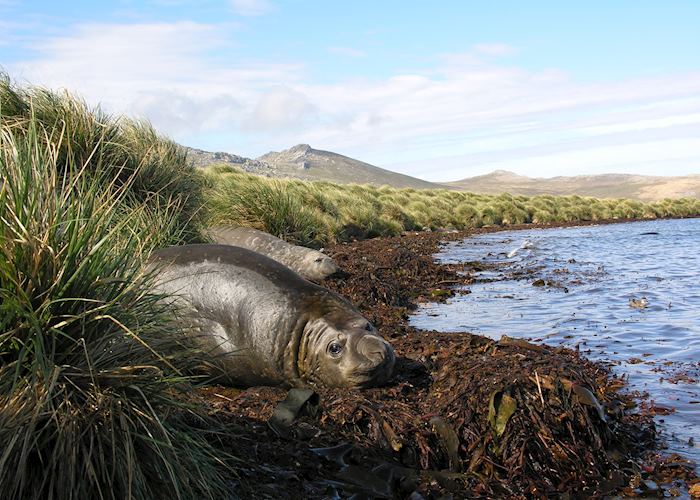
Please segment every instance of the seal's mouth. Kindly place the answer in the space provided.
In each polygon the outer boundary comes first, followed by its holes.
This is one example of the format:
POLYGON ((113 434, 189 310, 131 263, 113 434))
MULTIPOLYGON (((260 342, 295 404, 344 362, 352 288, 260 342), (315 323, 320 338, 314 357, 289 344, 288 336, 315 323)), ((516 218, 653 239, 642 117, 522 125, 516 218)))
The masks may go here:
POLYGON ((380 386, 386 383, 391 378, 394 363, 392 358, 392 362, 377 366, 372 370, 353 374, 351 386, 361 388, 368 388, 380 386))

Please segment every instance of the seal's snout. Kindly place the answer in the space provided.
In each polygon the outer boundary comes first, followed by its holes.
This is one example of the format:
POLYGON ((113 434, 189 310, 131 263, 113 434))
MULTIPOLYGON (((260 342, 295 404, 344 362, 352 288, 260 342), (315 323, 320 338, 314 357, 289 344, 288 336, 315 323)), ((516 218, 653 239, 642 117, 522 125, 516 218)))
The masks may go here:
POLYGON ((372 335, 366 335, 360 342, 358 346, 358 350, 365 359, 364 369, 373 374, 372 378, 376 379, 375 382, 382 382, 389 377, 393 369, 395 359, 393 349, 389 343, 380 337, 372 335))
POLYGON ((387 342, 380 338, 372 335, 367 335, 361 340, 359 348, 362 355, 366 358, 373 361, 377 364, 381 363, 385 358, 388 352, 388 346, 387 342))

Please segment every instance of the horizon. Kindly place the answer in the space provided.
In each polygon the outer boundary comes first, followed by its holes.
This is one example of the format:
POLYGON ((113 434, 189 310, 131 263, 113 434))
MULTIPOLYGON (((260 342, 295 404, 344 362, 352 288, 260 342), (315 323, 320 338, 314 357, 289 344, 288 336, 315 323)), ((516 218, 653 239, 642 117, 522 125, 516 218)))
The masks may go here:
POLYGON ((203 1, 172 0, 100 2, 72 1, 70 14, 59 2, 0 0, 0 66, 16 82, 69 90, 108 112, 148 119, 160 131, 185 146, 254 158, 301 143, 433 182, 447 182, 503 170, 530 177, 593 175, 605 173, 675 176, 700 173, 700 38, 694 22, 700 13, 700 4, 691 1, 606 3, 598 0, 579 7, 544 1, 522 4, 513 0, 490 5, 448 1, 435 5, 389 1, 380 3, 358 2, 348 5, 318 1, 264 0, 203 1))

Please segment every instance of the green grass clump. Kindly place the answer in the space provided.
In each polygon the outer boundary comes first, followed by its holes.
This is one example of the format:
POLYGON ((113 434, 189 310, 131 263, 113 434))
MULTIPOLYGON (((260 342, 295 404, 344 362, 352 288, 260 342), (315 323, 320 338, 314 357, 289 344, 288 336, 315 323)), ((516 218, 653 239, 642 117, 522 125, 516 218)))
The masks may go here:
POLYGON ((256 177, 243 174, 228 173, 211 189, 208 204, 212 217, 209 223, 251 227, 262 230, 294 243, 312 246, 322 245, 326 240, 329 228, 322 212, 309 204, 303 203, 302 197, 284 181, 256 177))
POLYGON ((497 196, 445 190, 396 189, 388 186, 342 185, 326 182, 306 182, 298 180, 272 180, 219 166, 206 169, 207 187, 205 194, 209 211, 209 222, 248 226, 267 231, 300 244, 318 246, 328 242, 396 235, 407 230, 465 229, 493 225, 504 226, 531 223, 554 223, 635 218, 682 217, 700 215, 700 199, 666 200, 652 204, 620 199, 604 200, 578 196, 514 196, 506 193, 497 196))
POLYGON ((201 408, 186 399, 193 382, 182 374, 204 359, 187 341, 177 321, 177 313, 163 297, 152 292, 152 276, 142 270, 146 256, 165 241, 182 239, 187 231, 176 219, 186 207, 178 196, 162 196, 150 186, 136 196, 134 190, 145 188, 142 169, 151 170, 156 161, 145 160, 126 175, 100 152, 116 146, 93 136, 93 152, 74 147, 72 125, 57 120, 48 127, 43 118, 30 117, 18 128, 16 117, 0 116, 0 490, 4 499, 227 498, 232 459, 219 450, 216 426, 201 408))
POLYGON ((156 200, 162 205, 176 205, 173 215, 182 240, 173 243, 198 239, 203 206, 201 174, 187 162, 186 149, 157 134, 149 124, 125 118, 115 118, 102 112, 99 108, 92 109, 77 97, 36 87, 20 88, 13 86, 8 76, 0 72, 0 113, 4 125, 18 136, 27 134, 30 126, 37 124, 50 133, 34 138, 51 145, 56 155, 56 168, 63 169, 70 161, 82 165, 88 174, 98 170, 107 172, 115 189, 129 182, 128 197, 136 204, 156 200))

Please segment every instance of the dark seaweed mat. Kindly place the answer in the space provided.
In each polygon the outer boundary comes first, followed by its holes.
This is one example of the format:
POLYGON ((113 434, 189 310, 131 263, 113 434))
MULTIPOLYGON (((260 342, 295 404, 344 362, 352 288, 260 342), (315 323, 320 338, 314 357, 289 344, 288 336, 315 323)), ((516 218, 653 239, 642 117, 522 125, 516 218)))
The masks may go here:
POLYGON ((399 357, 394 378, 387 387, 361 391, 316 389, 320 396, 320 415, 299 418, 282 438, 271 431, 265 422, 286 394, 284 389, 261 387, 238 391, 228 388, 212 388, 205 391, 213 412, 241 427, 230 442, 232 450, 245 459, 233 487, 237 495, 276 498, 331 498, 351 496, 408 498, 414 491, 430 499, 449 493, 458 498, 496 496, 535 497, 559 496, 564 493, 582 497, 599 496, 640 482, 641 455, 655 443, 652 419, 629 411, 633 404, 628 396, 618 392, 624 383, 600 365, 592 363, 570 350, 544 347, 507 339, 497 342, 467 333, 447 334, 419 331, 407 326, 407 314, 418 300, 445 300, 452 285, 471 282, 466 268, 435 265, 431 256, 442 242, 465 234, 432 233, 343 244, 326 249, 346 272, 344 276, 323 283, 353 301, 394 346, 399 357), (310 448, 333 446, 351 442, 353 450, 342 460, 346 467, 311 452, 310 448), (499 437, 495 419, 506 420, 499 437), (506 409, 505 400, 515 409, 511 416, 506 409))

